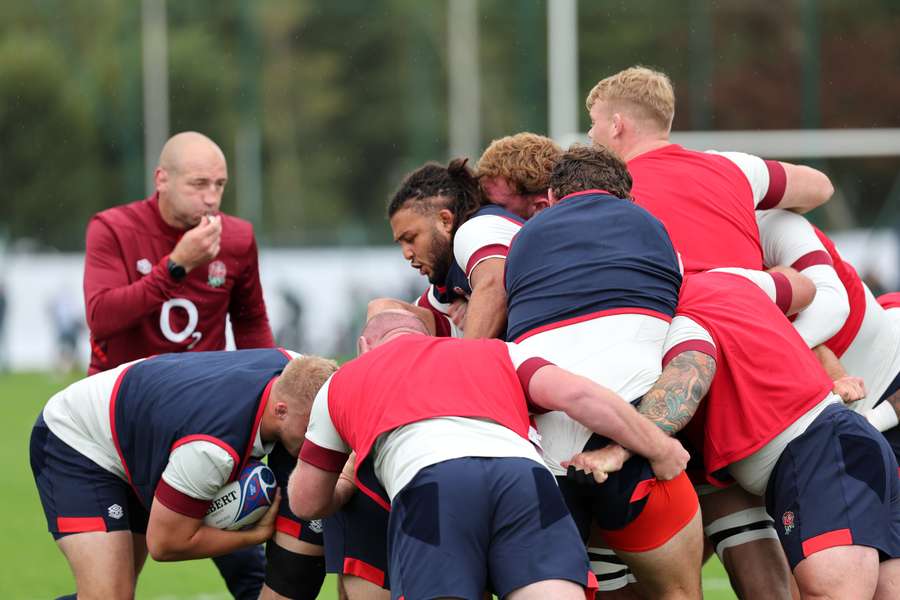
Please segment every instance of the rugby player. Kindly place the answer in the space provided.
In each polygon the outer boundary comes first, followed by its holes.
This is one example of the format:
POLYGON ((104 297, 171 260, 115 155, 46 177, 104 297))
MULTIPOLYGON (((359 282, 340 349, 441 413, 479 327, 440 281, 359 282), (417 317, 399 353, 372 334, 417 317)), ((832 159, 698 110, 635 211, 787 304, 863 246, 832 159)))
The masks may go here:
POLYGON ((682 259, 686 274, 725 266, 761 269, 763 264, 754 209, 789 208, 799 211, 808 211, 826 202, 834 191, 827 176, 813 168, 777 161, 766 161, 752 155, 735 152, 696 152, 671 143, 669 138, 675 107, 674 93, 670 80, 665 74, 642 67, 633 67, 601 80, 590 92, 585 103, 591 119, 590 139, 593 143, 610 148, 625 161, 634 180, 632 193, 636 203, 645 208, 664 223, 682 259))
MULTIPOLYGON (((763 270, 763 259, 754 209, 789 208, 803 212, 819 206, 830 198, 833 188, 828 177, 816 169, 784 162, 764 160, 752 155, 736 152, 696 152, 671 143, 669 139, 675 108, 674 90, 668 77, 663 73, 642 67, 632 67, 601 80, 589 92, 585 104, 591 120, 590 138, 593 143, 608 147, 624 159, 634 180, 632 194, 635 201, 663 222, 682 260, 685 274, 721 267, 738 267, 763 270)), ((730 549, 729 554, 741 554, 725 564, 733 581, 753 595, 770 593, 777 581, 788 581, 787 565, 782 561, 780 570, 771 563, 770 541, 742 543, 730 549)), ((751 520, 762 513, 760 500, 747 497, 741 512, 746 519, 728 522, 728 530, 737 531, 748 528, 761 532, 762 522, 751 520)), ((717 528, 706 518, 714 513, 715 496, 700 495, 705 527, 717 528)), ((789 593, 782 585, 782 595, 789 593)))
MULTIPOLYGON (((692 445, 702 452, 706 479, 715 486, 734 480, 752 494, 765 494, 767 512, 776 522, 777 533, 804 598, 883 599, 896 597, 900 551, 900 480, 895 476, 897 463, 889 444, 863 417, 847 409, 831 390, 833 383, 799 335, 754 283, 730 273, 711 272, 689 276, 683 286, 678 311, 666 340, 666 369, 658 384, 661 405, 677 405, 681 413, 671 428, 684 430, 692 445)), ((590 455, 573 458, 576 464, 590 463, 590 455)))
MULTIPOLYGON (((265 542, 274 534, 280 508, 277 501, 256 526, 244 531, 224 531, 203 524, 210 501, 225 483, 233 481, 249 458, 262 458, 280 443, 292 457, 298 454, 306 424, 301 405, 308 404, 337 366, 325 360, 295 356, 279 349, 161 355, 128 363, 78 381, 50 398, 32 430, 30 450, 32 470, 50 531, 73 570, 79 598, 128 598, 134 595, 136 580, 147 554, 160 561, 186 560, 220 555, 265 542)), ((267 547, 266 597, 316 598, 324 578, 323 557, 290 552, 271 542, 267 547)), ((292 541, 303 551, 309 546, 302 535, 292 541)), ((287 472, 276 473, 284 486, 287 472)))
MULTIPOLYGON (((537 214, 522 227, 507 257, 508 339, 564 368, 611 388, 628 403, 638 401, 660 375, 663 343, 676 306, 681 279, 678 259, 662 223, 630 200, 631 178, 623 162, 605 148, 573 147, 561 156, 549 178, 551 207, 537 214)), ((584 449, 601 447, 606 441, 564 414, 557 412, 536 417, 544 449, 543 459, 560 480, 561 489, 586 541, 592 521, 600 524, 605 542, 629 565, 652 598, 699 598, 702 536, 697 498, 686 475, 667 482, 656 481, 644 459, 631 460, 604 485, 581 484, 568 477, 563 463, 584 449)))
POLYGON ((430 337, 424 323, 406 310, 380 312, 368 322, 359 343, 364 354, 343 366, 321 389, 312 406, 308 430, 298 466, 290 482, 292 508, 305 517, 323 516, 337 510, 345 498, 336 485, 351 449, 356 452, 355 473, 360 490, 389 508, 392 598, 479 598, 487 587, 502 598, 580 598, 591 581, 585 551, 555 483, 529 438, 528 406, 535 410, 562 410, 594 429, 646 455, 658 477, 669 479, 680 473, 687 453, 609 390, 565 371, 513 345, 496 340, 461 340, 430 337))

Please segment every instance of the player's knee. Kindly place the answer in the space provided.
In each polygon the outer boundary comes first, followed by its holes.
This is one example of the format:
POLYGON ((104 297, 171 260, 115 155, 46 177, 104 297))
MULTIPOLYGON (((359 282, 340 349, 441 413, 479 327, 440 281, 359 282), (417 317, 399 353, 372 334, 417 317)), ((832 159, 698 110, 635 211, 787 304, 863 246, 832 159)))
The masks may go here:
POLYGON ((273 542, 269 542, 266 546, 266 567, 265 582, 267 586, 275 592, 288 598, 299 600, 316 600, 325 577, 325 560, 323 556, 317 556, 295 553, 285 549, 273 542))

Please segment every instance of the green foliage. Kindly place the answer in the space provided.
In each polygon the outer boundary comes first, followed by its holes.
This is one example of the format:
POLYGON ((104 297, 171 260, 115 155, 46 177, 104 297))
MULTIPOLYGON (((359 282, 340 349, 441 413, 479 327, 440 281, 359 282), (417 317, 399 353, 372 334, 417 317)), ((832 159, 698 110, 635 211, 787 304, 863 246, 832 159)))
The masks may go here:
MULTIPOLYGON (((225 196, 225 210, 236 211, 238 143, 247 127, 259 127, 263 174, 259 235, 264 243, 299 245, 390 241, 383 206, 404 174, 427 160, 447 160, 447 40, 456 33, 447 22, 447 0, 343 0, 339 2, 223 0, 219 2, 167 2, 170 130, 201 130, 218 141, 228 156, 232 183, 225 196)), ((777 128, 816 124, 826 127, 899 126, 900 5, 890 0, 758 3, 731 0, 579 2, 579 96, 604 76, 635 63, 658 67, 670 73, 678 93, 675 128, 777 128)), ((80 250, 87 218, 96 210, 143 197, 145 173, 143 119, 141 3, 124 0, 0 2, 0 186, 8 196, 0 211, 0 229, 62 250, 80 250)), ((478 0, 480 70, 482 143, 521 130, 547 133, 547 0, 478 0)), ((860 211, 866 223, 878 210, 871 197, 884 197, 892 182, 897 162, 829 164, 837 181, 867 180, 850 194, 867 199, 860 211)), ((579 102, 580 124, 586 130, 589 121, 579 102)))

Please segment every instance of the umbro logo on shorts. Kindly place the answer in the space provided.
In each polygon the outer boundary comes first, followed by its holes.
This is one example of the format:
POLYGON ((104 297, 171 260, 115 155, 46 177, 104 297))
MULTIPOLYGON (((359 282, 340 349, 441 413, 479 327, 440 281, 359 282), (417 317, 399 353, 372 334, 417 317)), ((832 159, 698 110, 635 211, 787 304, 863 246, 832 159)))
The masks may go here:
POLYGON ((117 504, 112 504, 108 509, 108 514, 110 518, 116 519, 120 519, 124 515, 124 511, 122 507, 117 504))

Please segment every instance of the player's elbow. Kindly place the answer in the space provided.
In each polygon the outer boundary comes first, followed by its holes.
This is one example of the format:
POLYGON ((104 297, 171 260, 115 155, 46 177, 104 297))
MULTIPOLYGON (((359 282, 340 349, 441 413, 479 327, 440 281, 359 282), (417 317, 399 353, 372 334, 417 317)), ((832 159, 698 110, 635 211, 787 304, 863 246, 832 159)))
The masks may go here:
POLYGON ((170 535, 154 535, 154 532, 148 531, 146 538, 146 543, 149 555, 157 562, 169 562, 182 560, 185 555, 185 549, 187 545, 187 541, 180 541, 175 539, 170 535))
POLYGON ((316 489, 310 486, 302 486, 296 469, 289 479, 288 488, 289 509, 298 517, 305 520, 313 520, 327 516, 328 510, 331 503, 331 492, 324 489, 316 489))
POLYGON ((814 181, 811 192, 812 200, 815 206, 820 206, 829 200, 832 196, 834 192, 834 187, 829 177, 825 174, 817 170, 812 170, 815 174, 813 178, 814 181))

